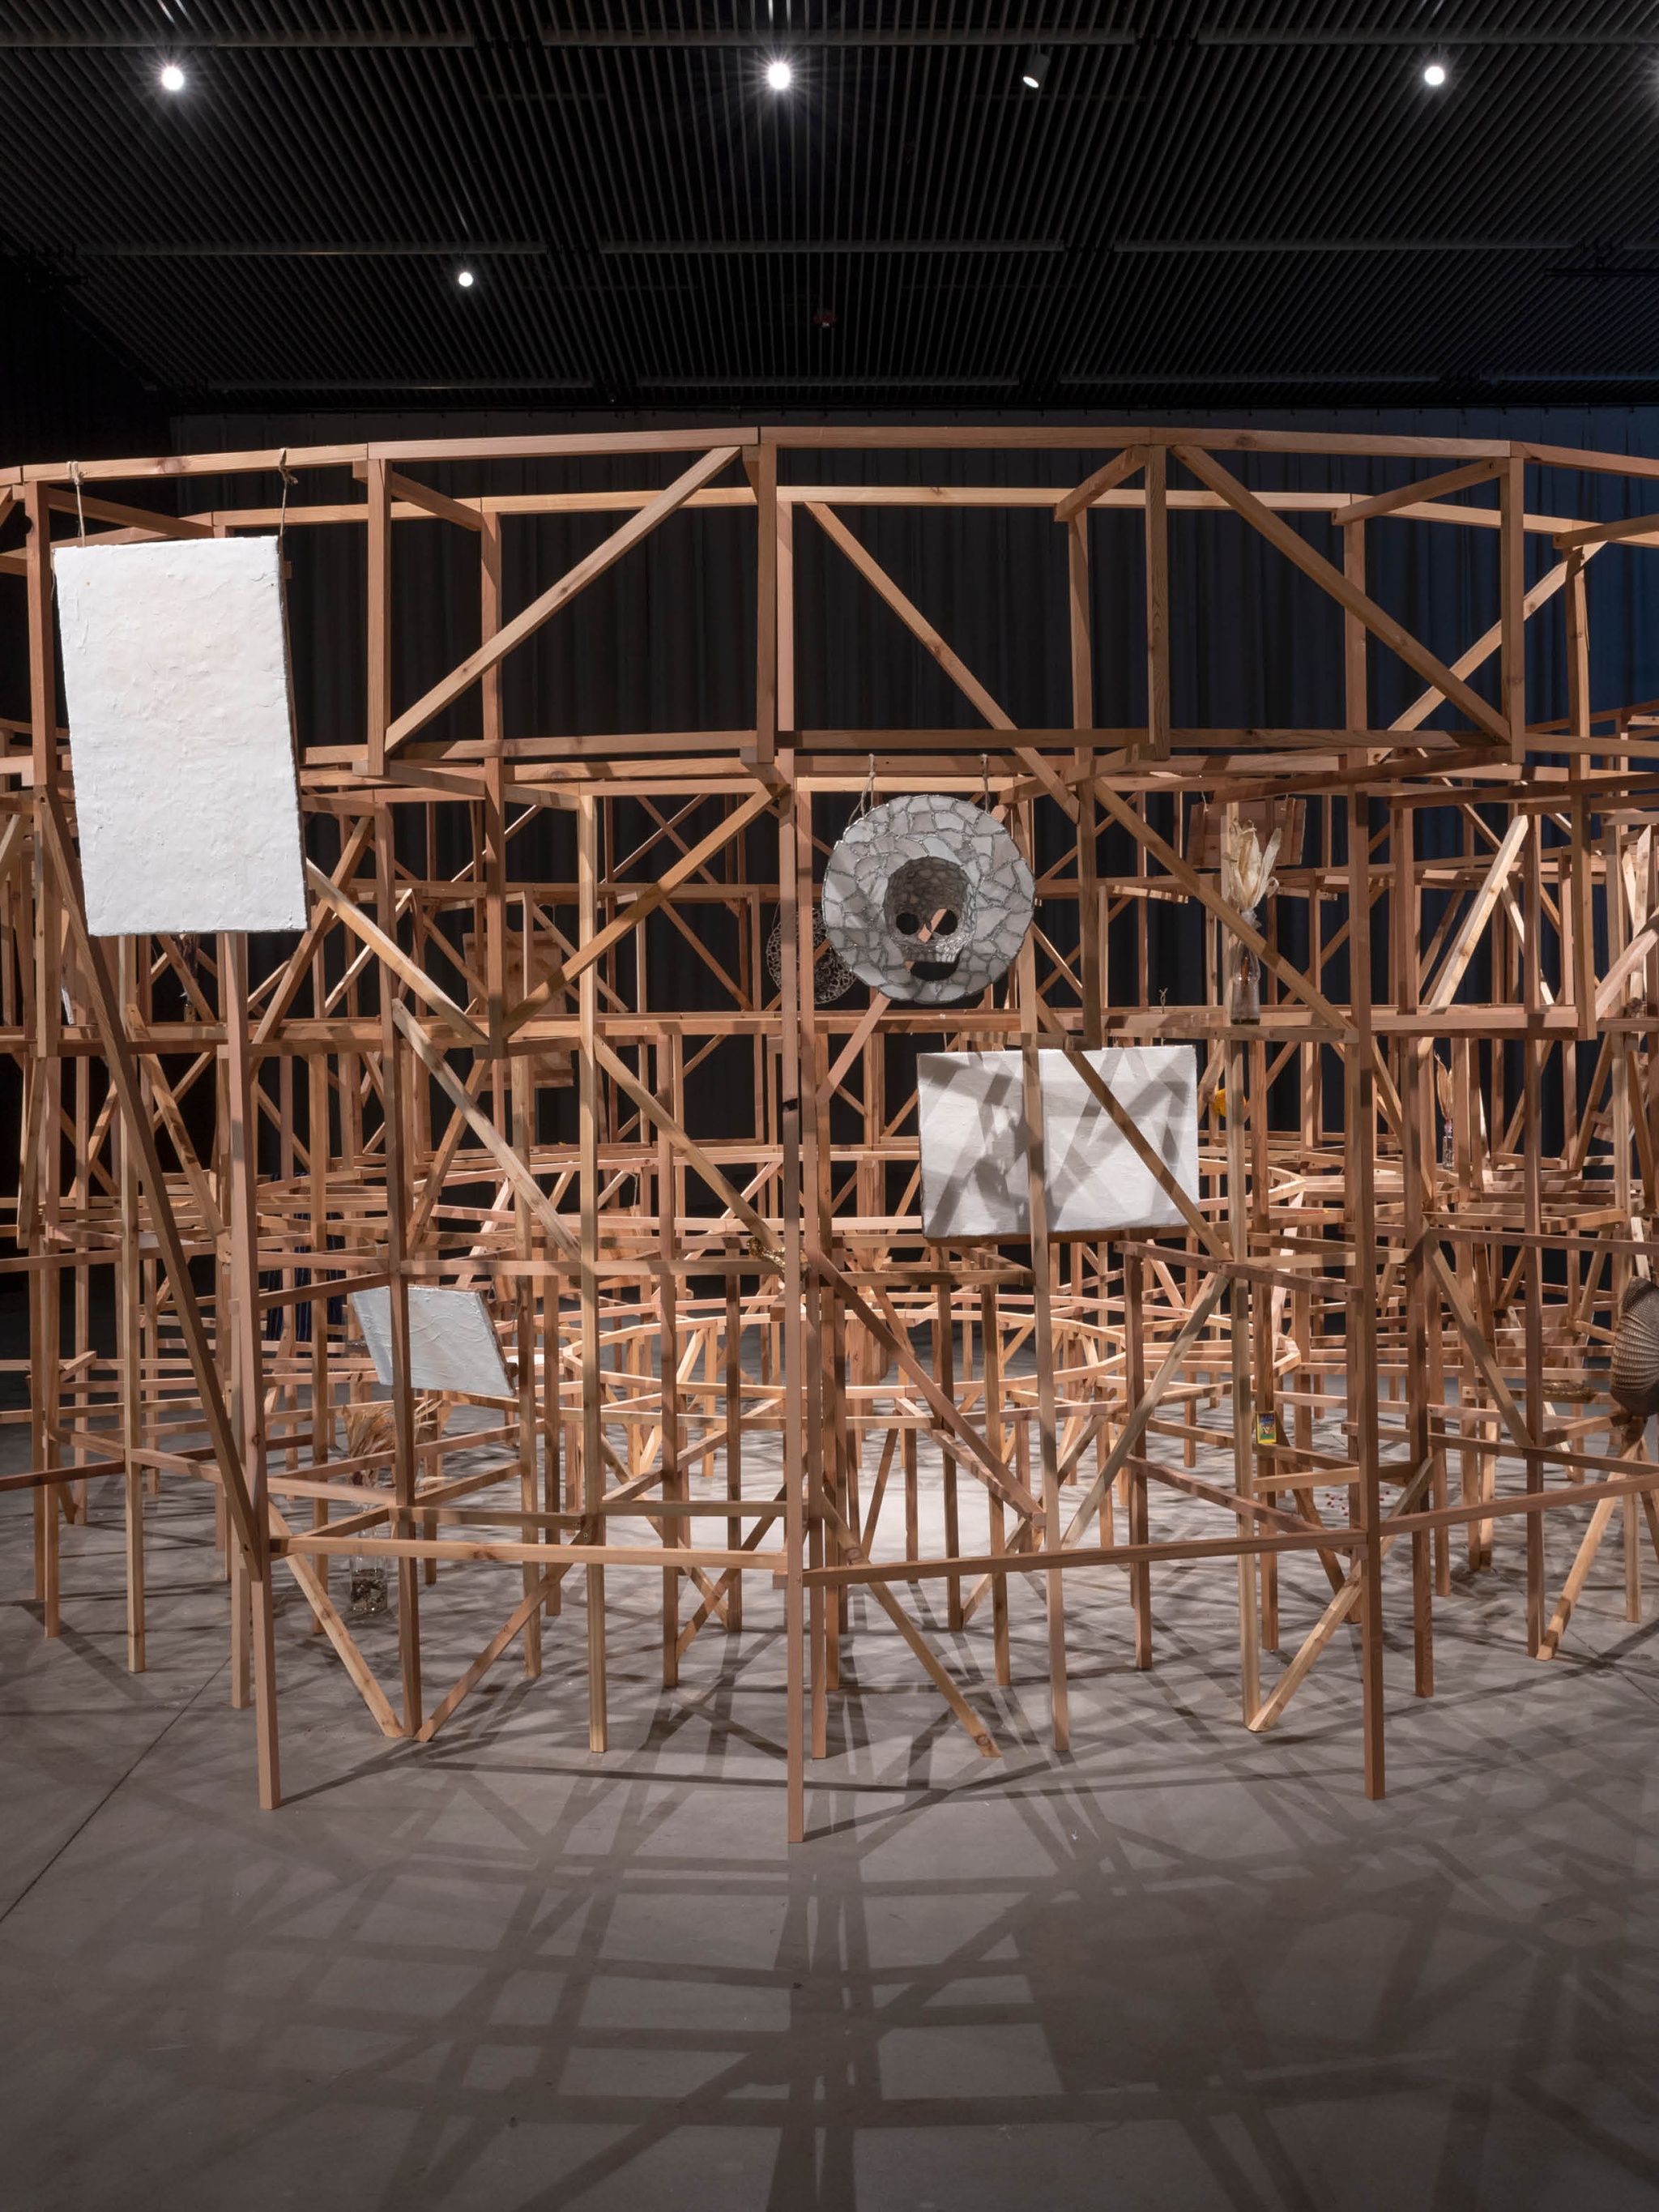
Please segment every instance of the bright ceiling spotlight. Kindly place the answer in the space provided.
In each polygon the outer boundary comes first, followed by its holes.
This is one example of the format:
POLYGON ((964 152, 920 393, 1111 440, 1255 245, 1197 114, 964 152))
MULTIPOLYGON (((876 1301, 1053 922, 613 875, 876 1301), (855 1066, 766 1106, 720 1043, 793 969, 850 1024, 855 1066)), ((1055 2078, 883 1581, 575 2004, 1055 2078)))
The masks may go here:
POLYGON ((474 273, 469 269, 462 269, 458 272, 456 281, 460 289, 470 289, 474 285, 475 280, 474 273))
POLYGON ((777 93, 787 91, 793 82, 793 70, 787 60, 775 59, 769 64, 766 71, 766 81, 769 88, 777 93))
POLYGON ((170 62, 164 65, 160 71, 159 82, 162 88, 172 94, 184 90, 186 82, 185 71, 178 64, 170 62))
POLYGON ((1439 89, 1447 83, 1448 73, 1446 66, 1439 61, 1431 61, 1423 70, 1423 81, 1430 88, 1439 89))
POLYGON ((1028 89, 1037 90, 1041 88, 1048 69, 1049 57, 1046 51, 1034 48, 1027 53, 1022 70, 1021 82, 1028 89))

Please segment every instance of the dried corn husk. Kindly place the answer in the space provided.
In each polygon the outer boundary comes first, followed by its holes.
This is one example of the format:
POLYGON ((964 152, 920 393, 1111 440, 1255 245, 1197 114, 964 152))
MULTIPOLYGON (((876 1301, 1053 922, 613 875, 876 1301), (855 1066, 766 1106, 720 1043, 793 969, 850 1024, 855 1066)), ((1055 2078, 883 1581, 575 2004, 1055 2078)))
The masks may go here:
MULTIPOLYGON (((394 1449, 395 1439, 394 1413, 391 1402, 384 1401, 362 1401, 349 1402, 341 1408, 349 1458, 394 1449)), ((417 1393, 415 1397, 415 1441, 417 1446, 433 1442, 441 1436, 461 1399, 448 1393, 417 1393)))
POLYGON ((1270 872, 1282 842, 1282 830, 1275 829, 1263 851, 1255 826, 1233 811, 1227 818, 1222 871, 1223 893, 1227 901, 1247 915, 1255 909, 1263 897, 1273 895, 1279 886, 1270 872))

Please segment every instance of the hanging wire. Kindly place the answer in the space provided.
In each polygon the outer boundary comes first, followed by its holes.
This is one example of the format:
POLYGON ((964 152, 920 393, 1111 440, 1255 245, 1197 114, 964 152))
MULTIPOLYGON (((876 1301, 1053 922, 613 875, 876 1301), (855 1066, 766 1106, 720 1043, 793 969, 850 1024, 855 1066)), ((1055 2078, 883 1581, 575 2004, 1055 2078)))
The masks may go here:
POLYGON ((80 544, 84 544, 86 538, 84 514, 82 496, 82 486, 83 476, 82 464, 72 460, 69 465, 69 474, 75 491, 80 544))
POLYGON ((849 821, 848 828, 872 811, 875 797, 876 757, 872 750, 868 757, 868 769, 866 781, 849 821))
POLYGON ((994 812, 988 776, 988 752, 981 752, 981 807, 988 813, 994 812))
POLYGON ((286 511, 289 488, 296 480, 295 473, 287 466, 289 449, 285 447, 280 452, 277 466, 283 484, 279 512, 278 543, 279 560, 283 553, 285 530, 286 511))

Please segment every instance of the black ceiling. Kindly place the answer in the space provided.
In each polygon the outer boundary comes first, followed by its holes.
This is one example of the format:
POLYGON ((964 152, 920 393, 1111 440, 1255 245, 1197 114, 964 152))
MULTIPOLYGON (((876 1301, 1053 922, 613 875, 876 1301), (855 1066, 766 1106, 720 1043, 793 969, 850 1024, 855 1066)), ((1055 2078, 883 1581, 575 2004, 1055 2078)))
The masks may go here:
POLYGON ((1043 0, 1000 10, 979 0, 760 0, 759 5, 592 7, 587 0, 8 0, 0 15, 0 124, 7 152, 0 234, 19 274, 46 282, 174 404, 550 404, 569 407, 1107 409, 1167 404, 1659 396, 1659 5, 1470 0, 1043 0), (1020 82, 1031 47, 1048 53, 1040 90, 1020 82), (787 57, 789 90, 767 88, 766 63, 787 57), (186 70, 183 93, 160 88, 167 60, 186 70), (1423 68, 1439 58, 1449 81, 1431 91, 1423 68))

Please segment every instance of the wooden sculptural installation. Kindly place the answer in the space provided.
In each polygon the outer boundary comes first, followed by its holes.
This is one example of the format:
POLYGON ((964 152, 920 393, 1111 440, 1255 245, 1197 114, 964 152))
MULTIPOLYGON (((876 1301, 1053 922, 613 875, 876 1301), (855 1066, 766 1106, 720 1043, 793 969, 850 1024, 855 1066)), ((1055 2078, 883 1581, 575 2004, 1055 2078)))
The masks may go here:
MULTIPOLYGON (((1586 568, 1610 545, 1650 558, 1659 516, 1600 522, 1552 509, 1561 471, 1637 501, 1659 463, 1492 441, 1186 430, 775 430, 349 445, 286 454, 298 488, 279 518, 271 452, 40 465, 0 474, 2 591, 16 594, 31 710, 0 732, 0 1029, 24 1102, 13 1259, 30 1299, 29 1463, 37 1589, 47 1635, 59 1632, 61 1532, 106 1479, 125 1495, 129 1664, 145 1663, 143 1502, 159 1483, 213 1485, 231 1594, 232 1698, 254 1708, 261 1801, 280 1799, 274 1586, 294 1584, 386 1736, 429 1741, 512 1646, 535 1676, 549 1636, 578 1640, 592 1747, 607 1746, 607 1582, 642 1570, 660 1577, 665 1684, 705 1633, 783 1621, 787 1830, 800 1838, 861 1589, 981 1753, 998 1749, 939 1617, 1011 1679, 1010 1607, 1042 1607, 1054 1742, 1068 1741, 1066 1575, 1110 1570, 1139 1667, 1151 1666, 1161 1571, 1197 1559, 1237 1582, 1241 1718, 1264 1731, 1352 1623, 1364 1789, 1383 1790, 1382 1562, 1403 1542, 1415 1692, 1432 1693, 1437 1595, 1489 1565, 1500 1520, 1525 1531, 1521 1638, 1549 1658, 1616 1518, 1633 1618, 1659 1473, 1606 1390, 1607 1354, 1659 1208, 1659 868, 1651 833, 1659 724, 1649 706, 1592 707, 1586 568), (317 531, 367 539, 366 726, 301 757, 306 925, 282 938, 94 933, 82 887, 73 732, 57 717, 54 538, 141 544, 276 530, 294 550, 317 531), (744 728, 555 735, 506 727, 503 665, 653 534, 723 509, 757 536, 752 571, 729 553, 726 590, 754 592, 754 720, 744 728), (865 987, 813 989, 823 855, 864 791, 988 805, 1034 876, 1036 915, 1005 981, 966 1003, 909 1004, 865 987), (1170 518, 1249 533, 1334 605, 1344 693, 1328 727, 1172 726, 1170 518), (1024 510, 1060 530, 1067 567, 1072 722, 1022 729, 867 544, 861 509, 943 510, 963 531, 1024 510), (811 729, 797 713, 795 564, 808 532, 880 601, 974 710, 974 728, 811 729), (1018 1242, 927 1243, 911 1074, 914 1051, 1018 1054, 1031 1206, 1018 1242), (1064 1053, 1110 1137, 1157 1182, 1178 1225, 1076 1236, 1048 1218, 1041 1055, 1064 1053), (1449 666, 1367 590, 1367 533, 1451 528, 1496 544, 1494 619, 1449 666), (511 1381, 470 1429, 434 1421, 410 1370, 412 1286, 486 1288, 511 1381), (394 581, 429 559, 436 532, 477 554, 478 645, 406 704, 393 700, 394 581), (1101 1071, 1103 1046, 1194 1048, 1201 1136, 1196 1194, 1179 1183, 1101 1071), (1097 727, 1093 594, 1125 550, 1100 518, 1127 521, 1144 617, 1145 724, 1097 727), (501 1590, 500 1624, 465 1669, 434 1692, 419 1621, 458 1575, 501 1590), (502 585, 507 533, 570 514, 599 515, 599 542, 519 608, 502 585), (339 1604, 336 1559, 384 1560, 397 1586, 397 1680, 382 1680, 339 1604), (1173 1004, 1153 951, 1172 912, 1202 931, 1202 995, 1173 1004), (391 1397, 377 1401, 347 1292, 387 1293, 391 1397), (1566 706, 1527 699, 1527 626, 1563 625, 1566 706), (939 1466, 945 1547, 925 1550, 915 1503, 921 1437, 939 1466), (1588 1524, 1553 1606, 1544 1515, 1588 1524), (1368 704, 1384 661, 1423 688, 1385 727, 1368 704), (853 482, 872 452, 913 453, 917 483, 853 482), (114 1291, 116 1355, 92 1343, 94 1281, 114 1291), (1273 457, 1291 451, 1332 489, 1275 489, 1273 457), (530 824, 545 822, 556 874, 526 872, 530 824), (619 488, 571 482, 599 453, 619 488), (1222 988, 1255 963, 1250 1004, 1222 988)), ((1007 586, 1042 600, 1041 563, 1007 586)))

